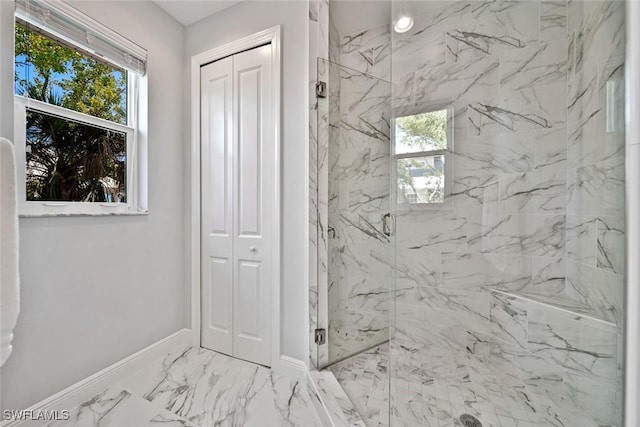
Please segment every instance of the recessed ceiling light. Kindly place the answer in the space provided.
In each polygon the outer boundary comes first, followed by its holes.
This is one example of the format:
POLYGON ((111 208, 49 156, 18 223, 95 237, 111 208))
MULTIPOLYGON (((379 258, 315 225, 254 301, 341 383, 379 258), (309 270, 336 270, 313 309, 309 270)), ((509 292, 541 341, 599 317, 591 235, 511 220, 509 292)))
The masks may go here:
POLYGON ((404 33, 408 31, 412 28, 414 24, 414 19, 409 16, 401 16, 396 22, 394 26, 394 31, 398 33, 404 33))

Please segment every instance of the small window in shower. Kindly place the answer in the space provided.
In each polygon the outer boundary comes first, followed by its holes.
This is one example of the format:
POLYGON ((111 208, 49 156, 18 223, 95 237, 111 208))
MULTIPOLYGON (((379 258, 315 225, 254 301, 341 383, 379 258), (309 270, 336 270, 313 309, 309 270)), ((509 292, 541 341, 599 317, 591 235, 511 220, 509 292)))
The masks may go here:
POLYGON ((450 109, 445 108, 408 116, 395 118, 395 154, 397 189, 397 204, 440 204, 444 203, 449 184, 446 169, 446 155, 450 148, 451 133, 450 128, 452 114, 450 109))

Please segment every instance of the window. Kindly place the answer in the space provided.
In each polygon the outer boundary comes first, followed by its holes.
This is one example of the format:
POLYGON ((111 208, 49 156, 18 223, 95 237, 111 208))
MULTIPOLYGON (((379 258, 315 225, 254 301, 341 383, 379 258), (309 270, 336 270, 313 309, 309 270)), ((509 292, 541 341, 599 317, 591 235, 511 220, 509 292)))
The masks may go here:
POLYGON ((139 160, 146 157, 142 151, 145 125, 138 120, 141 108, 147 103, 140 97, 147 52, 62 2, 45 2, 41 0, 17 0, 15 35, 15 70, 14 77, 16 146, 21 175, 19 181, 21 197, 20 215, 119 214, 145 212, 146 202, 140 195, 145 194, 146 166, 139 160))
POLYGON ((446 155, 450 147, 451 134, 450 130, 451 112, 447 108, 414 115, 395 118, 395 159, 396 165, 397 199, 398 204, 444 204, 449 184, 448 174, 445 167, 446 155))

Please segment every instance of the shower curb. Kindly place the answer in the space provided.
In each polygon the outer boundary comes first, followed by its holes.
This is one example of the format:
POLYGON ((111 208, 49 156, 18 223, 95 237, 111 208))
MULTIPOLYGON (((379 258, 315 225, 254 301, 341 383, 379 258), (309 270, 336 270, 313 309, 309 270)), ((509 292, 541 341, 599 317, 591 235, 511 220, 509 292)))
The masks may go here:
POLYGON ((317 407, 317 412, 323 416, 323 421, 326 421, 328 426, 337 427, 366 427, 365 423, 353 404, 340 385, 332 372, 328 370, 310 370, 308 373, 308 381, 314 403, 317 407))

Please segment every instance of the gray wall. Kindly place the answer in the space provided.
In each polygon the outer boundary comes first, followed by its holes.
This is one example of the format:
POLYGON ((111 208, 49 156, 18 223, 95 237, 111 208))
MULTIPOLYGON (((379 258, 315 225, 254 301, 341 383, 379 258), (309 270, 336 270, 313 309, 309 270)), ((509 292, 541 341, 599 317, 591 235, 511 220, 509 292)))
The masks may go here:
POLYGON ((308 92, 307 87, 308 65, 308 2, 256 2, 246 1, 187 27, 185 38, 185 53, 187 61, 192 56, 276 25, 282 25, 282 119, 281 177, 282 181, 281 222, 281 350, 282 354, 307 362, 308 357, 307 330, 308 308, 308 135, 308 92))
MULTIPOLYGON (((22 299, 21 311, 15 331, 14 352, 2 370, 2 408, 22 409, 187 326, 184 302, 187 298, 185 251, 185 190, 188 184, 184 158, 188 152, 183 125, 183 27, 151 2, 72 2, 77 8, 149 50, 149 216, 20 218, 22 299)), ((5 37, 4 30, 12 25, 12 2, 1 1, 2 52, 1 61, 0 116, 7 118, 13 107, 11 77, 5 79, 5 71, 12 68, 11 46, 12 37, 5 37)), ((13 138, 3 119, 2 136, 13 138)))
POLYGON ((14 37, 13 30, 13 17, 14 3, 10 1, 0 0, 0 51, 3 55, 0 61, 0 136, 7 137, 12 141, 13 111, 13 101, 12 97, 7 95, 12 94, 13 82, 13 62, 10 56, 4 55, 4 52, 9 52, 13 50, 14 37))

